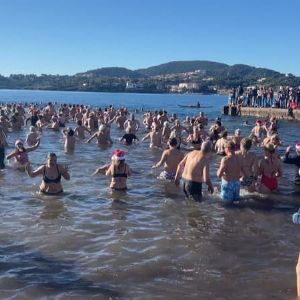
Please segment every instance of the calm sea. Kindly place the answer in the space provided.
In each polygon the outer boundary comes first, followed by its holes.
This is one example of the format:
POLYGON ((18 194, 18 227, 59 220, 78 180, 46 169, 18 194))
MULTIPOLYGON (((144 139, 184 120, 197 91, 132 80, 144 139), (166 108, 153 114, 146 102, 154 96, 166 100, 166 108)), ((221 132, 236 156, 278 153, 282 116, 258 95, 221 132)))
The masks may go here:
MULTIPOLYGON (((171 184, 160 182, 156 178, 160 171, 151 169, 152 165, 160 159, 161 151, 149 149, 149 143, 143 142, 131 147, 121 146, 117 140, 123 134, 114 125, 112 129, 113 147, 101 150, 94 144, 77 143, 74 155, 64 155, 62 134, 44 130, 40 148, 29 155, 34 167, 44 163, 47 153, 53 151, 57 153, 59 162, 69 164, 72 180, 63 183, 65 192, 64 196, 52 197, 41 196, 37 192, 41 178, 32 179, 25 174, 8 168, 0 174, 0 212, 1 216, 0 237, 0 299, 238 299, 295 299, 295 263, 300 249, 299 236, 299 226, 291 224, 291 216, 299 204, 299 197, 292 195, 292 181, 295 170, 292 166, 285 166, 283 178, 280 182, 280 193, 263 200, 257 195, 243 194, 244 201, 234 208, 224 208, 220 203, 218 195, 208 196, 205 191, 205 200, 202 204, 186 201, 182 192, 171 184), (124 195, 112 195, 107 188, 109 180, 102 176, 91 176, 97 166, 109 162, 112 150, 122 147, 127 153, 127 162, 136 173, 128 180, 129 191, 124 195)), ((123 94, 0 90, 0 102, 41 102, 76 103, 104 107, 111 104, 117 107, 125 105, 132 111, 136 109, 153 110, 162 108, 181 117, 198 114, 200 110, 179 108, 178 104, 185 105, 194 104, 198 101, 203 105, 214 106, 209 109, 203 109, 211 121, 220 116, 221 108, 228 100, 223 96, 123 94)), ((296 123, 280 122, 280 134, 286 146, 299 140, 300 125, 296 123)), ((252 127, 244 127, 240 118, 222 117, 224 124, 231 132, 238 127, 247 135, 252 127)), ((16 138, 24 138, 28 129, 24 128, 21 132, 9 134, 7 153, 12 149, 16 138)), ((215 186, 220 186, 215 174, 221 158, 212 158, 211 173, 215 186)), ((146 132, 142 129, 137 136, 142 137, 146 132)), ((249 123, 254 125, 255 119, 248 118, 249 123)), ((141 120, 142 113, 138 112, 137 117, 141 120)))

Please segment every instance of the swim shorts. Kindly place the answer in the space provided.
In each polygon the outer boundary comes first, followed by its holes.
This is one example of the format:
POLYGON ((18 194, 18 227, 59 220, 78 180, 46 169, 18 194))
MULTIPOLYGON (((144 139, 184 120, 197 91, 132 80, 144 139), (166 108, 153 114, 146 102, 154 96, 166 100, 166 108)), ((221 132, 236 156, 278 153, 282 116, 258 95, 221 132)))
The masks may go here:
POLYGON ((175 178, 176 173, 174 172, 172 172, 162 171, 158 177, 156 178, 163 180, 168 180, 173 181, 175 178))
POLYGON ((240 200, 240 182, 239 180, 229 181, 222 179, 221 188, 221 199, 227 202, 231 202, 240 200))
POLYGON ((195 201, 199 201, 198 202, 202 201, 202 184, 201 182, 197 182, 186 180, 184 179, 183 187, 183 191, 184 191, 186 197, 195 201))

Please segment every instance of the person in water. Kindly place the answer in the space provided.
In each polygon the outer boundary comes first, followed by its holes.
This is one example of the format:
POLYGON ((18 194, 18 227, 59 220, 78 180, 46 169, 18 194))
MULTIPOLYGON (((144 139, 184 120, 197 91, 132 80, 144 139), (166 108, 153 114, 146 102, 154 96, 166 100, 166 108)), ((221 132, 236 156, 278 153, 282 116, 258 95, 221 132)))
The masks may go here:
POLYGON ((26 137, 26 141, 29 146, 32 146, 37 143, 38 139, 39 139, 39 135, 36 131, 36 127, 32 126, 30 126, 30 131, 27 135, 26 137))
POLYGON ((187 154, 179 164, 176 172, 175 179, 175 185, 179 187, 180 181, 181 176, 183 180, 183 190, 186 197, 193 200, 198 201, 202 201, 202 184, 205 183, 208 187, 208 191, 213 194, 213 186, 210 179, 209 168, 209 163, 213 147, 212 143, 210 141, 202 142, 201 149, 200 148, 200 144, 196 144, 199 148, 194 150, 187 154), (182 171, 182 176, 180 175, 182 171))
POLYGON ((132 145, 133 143, 134 142, 139 141, 139 140, 136 135, 132 133, 132 129, 131 126, 127 126, 125 130, 126 133, 124 134, 120 140, 120 142, 124 142, 125 140, 125 144, 128 145, 132 145))
POLYGON ((240 158, 243 168, 242 175, 240 180, 241 182, 241 186, 248 189, 250 191, 254 191, 255 183, 257 179, 258 171, 258 160, 256 154, 250 151, 252 144, 252 140, 249 138, 244 138, 241 140, 240 147, 241 145, 241 150, 236 152, 236 155, 240 158))
POLYGON ((292 148, 291 146, 287 147, 284 157, 283 161, 284 163, 296 165, 297 169, 297 171, 295 175, 294 184, 295 188, 297 192, 300 192, 300 142, 295 145, 296 155, 292 156, 291 158, 290 153, 290 152, 292 148))
POLYGON ((158 168, 164 164, 164 171, 162 171, 158 177, 158 179, 169 180, 171 181, 175 179, 176 172, 178 165, 183 158, 184 157, 183 153, 179 150, 177 148, 177 139, 175 138, 173 138, 168 141, 169 149, 165 150, 164 151, 161 158, 159 162, 153 165, 152 168, 158 168))
POLYGON ((219 169, 217 171, 217 176, 222 179, 221 186, 221 197, 224 202, 229 203, 240 200, 240 175, 243 170, 243 166, 239 157, 235 153, 235 145, 233 141, 228 141, 225 147, 225 152, 226 156, 222 158, 219 169))
POLYGON ((259 163, 259 173, 261 176, 261 182, 256 188, 259 193, 269 193, 277 191, 278 187, 278 178, 282 176, 282 169, 281 162, 276 153, 276 149, 274 145, 272 144, 268 144, 268 145, 264 147, 265 155, 265 156, 259 163))
POLYGON ((65 139, 64 146, 64 152, 67 153, 73 153, 75 149, 75 140, 74 130, 71 128, 66 129, 68 130, 64 129, 63 128, 62 133, 65 139))
POLYGON ((43 176, 42 182, 40 186, 40 192, 44 194, 51 195, 55 195, 59 194, 63 192, 61 181, 61 176, 66 180, 70 180, 70 175, 68 171, 68 168, 61 165, 57 163, 57 157, 55 153, 49 153, 46 164, 39 167, 33 171, 31 165, 27 162, 26 167, 27 172, 30 177, 43 176))
POLYGON ((16 140, 15 145, 16 149, 9 154, 8 154, 6 158, 8 160, 12 158, 16 159, 15 160, 15 164, 17 169, 24 170, 27 163, 29 162, 28 153, 33 151, 37 149, 38 148, 40 144, 40 140, 37 141, 36 144, 30 147, 25 148, 24 145, 23 141, 19 139, 20 140, 16 140))
POLYGON ((108 167, 105 173, 106 176, 110 176, 111 178, 110 189, 118 191, 122 191, 127 190, 127 177, 131 175, 131 171, 129 166, 128 165, 125 161, 125 155, 124 151, 118 149, 113 152, 113 153, 111 158, 112 162, 108 167))
POLYGON ((0 126, 0 169, 4 169, 5 167, 4 161, 5 157, 5 149, 7 145, 7 141, 6 138, 7 138, 5 133, 0 126))

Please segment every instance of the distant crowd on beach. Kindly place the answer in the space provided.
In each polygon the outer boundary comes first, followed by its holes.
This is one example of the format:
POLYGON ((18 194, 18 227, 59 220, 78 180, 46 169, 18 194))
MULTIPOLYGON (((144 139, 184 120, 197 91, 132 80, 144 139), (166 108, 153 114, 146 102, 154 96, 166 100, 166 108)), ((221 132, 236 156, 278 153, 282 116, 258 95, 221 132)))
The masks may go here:
POLYGON ((234 105, 238 105, 246 107, 267 107, 287 109, 296 109, 300 107, 300 87, 294 88, 287 86, 280 86, 277 91, 270 87, 268 88, 264 86, 254 86, 245 88, 241 85, 236 88, 232 88, 229 95, 229 104, 234 105))

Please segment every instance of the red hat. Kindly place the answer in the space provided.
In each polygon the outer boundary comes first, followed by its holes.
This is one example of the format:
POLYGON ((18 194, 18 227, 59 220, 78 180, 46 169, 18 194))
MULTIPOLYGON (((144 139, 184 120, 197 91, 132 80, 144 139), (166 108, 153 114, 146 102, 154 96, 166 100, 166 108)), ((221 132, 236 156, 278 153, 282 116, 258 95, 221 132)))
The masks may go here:
POLYGON ((125 152, 119 149, 118 149, 114 151, 111 158, 115 160, 122 161, 120 160, 125 160, 125 152))
POLYGON ((256 123, 258 125, 262 125, 262 121, 261 120, 257 120, 256 123))
POLYGON ((295 146, 296 150, 299 151, 300 151, 300 142, 298 142, 295 146))

